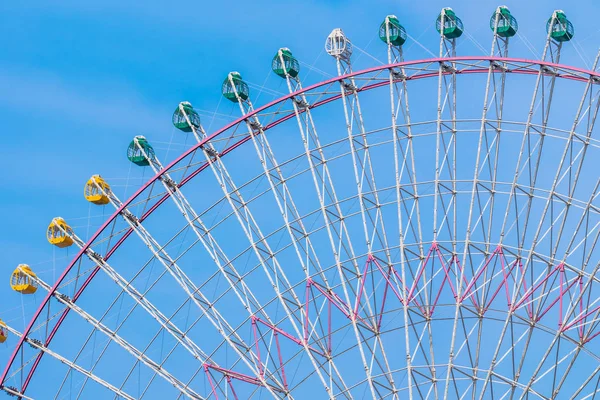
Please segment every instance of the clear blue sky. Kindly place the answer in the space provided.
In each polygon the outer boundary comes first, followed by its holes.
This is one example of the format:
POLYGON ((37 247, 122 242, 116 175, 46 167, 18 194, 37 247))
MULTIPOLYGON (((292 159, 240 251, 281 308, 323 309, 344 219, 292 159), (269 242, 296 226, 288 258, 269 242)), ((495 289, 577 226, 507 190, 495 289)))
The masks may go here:
MULTIPOLYGON (((377 29, 384 15, 395 13, 410 34, 436 53, 436 39, 433 24, 441 6, 451 6, 462 19, 467 30, 489 48, 489 17, 499 3, 487 0, 467 1, 310 0, 294 1, 199 1, 177 2, 75 1, 43 2, 35 1, 5 1, 0 4, 0 89, 0 161, 3 173, 0 179, 0 212, 4 226, 0 234, 2 284, 0 290, 3 300, 0 317, 12 321, 16 329, 23 330, 22 306, 29 316, 43 296, 23 298, 11 292, 7 283, 10 272, 21 262, 32 264, 49 281, 61 272, 74 251, 57 253, 45 240, 45 229, 51 218, 60 215, 71 220, 82 237, 87 237, 102 221, 101 211, 89 207, 82 197, 83 184, 92 174, 99 173, 115 182, 123 199, 142 183, 143 171, 132 169, 125 156, 126 147, 134 134, 143 134, 153 141, 163 159, 171 159, 184 149, 184 138, 171 128, 171 112, 180 100, 189 100, 200 110, 215 111, 225 115, 212 121, 204 115, 204 124, 213 130, 237 115, 237 110, 220 102, 220 85, 227 72, 238 69, 249 82, 261 85, 270 73, 270 59, 279 47, 290 47, 304 62, 313 63, 322 51, 325 38, 332 28, 341 27, 357 46, 368 50, 377 43, 377 29)), ((520 31, 541 52, 546 20, 554 9, 562 8, 575 26, 577 42, 588 59, 593 59, 600 42, 597 20, 600 4, 597 0, 558 1, 506 0, 506 4, 519 21, 520 31)), ((14 345, 13 341, 0 347, 0 366, 4 364, 14 345)), ((427 57, 416 45, 405 53, 407 59, 427 57)), ((583 61, 572 52, 572 64, 583 66, 583 61)), ((333 74, 333 65, 321 63, 319 67, 333 74)), ((522 46, 518 56, 533 58, 522 46)), ((363 55, 363 67, 374 63, 363 55)), ((270 98, 266 96, 256 101, 260 105, 270 98)), ((313 75, 310 82, 323 78, 313 75)))

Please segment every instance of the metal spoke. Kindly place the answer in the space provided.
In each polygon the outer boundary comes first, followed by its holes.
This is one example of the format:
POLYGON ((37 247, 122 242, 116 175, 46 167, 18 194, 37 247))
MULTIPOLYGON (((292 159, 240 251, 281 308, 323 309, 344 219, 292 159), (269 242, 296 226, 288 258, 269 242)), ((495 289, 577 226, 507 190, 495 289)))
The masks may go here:
POLYGON ((18 397, 85 397, 98 388, 117 398, 150 397, 158 393, 177 398, 302 398, 313 395, 329 398, 422 399, 595 398, 600 390, 600 352, 600 262, 600 181, 594 168, 600 150, 596 122, 600 106, 599 52, 592 71, 560 64, 573 31, 563 12, 556 10, 548 22, 542 60, 508 57, 518 26, 506 7, 500 6, 491 17, 492 44, 488 56, 458 56, 471 42, 482 49, 451 8, 443 8, 437 21, 439 56, 419 61, 404 61, 408 36, 395 15, 386 16, 378 31, 387 52, 387 64, 356 71, 359 61, 352 51, 377 59, 351 42, 339 28, 330 33, 324 50, 335 59, 337 74, 304 88, 299 66, 319 70, 296 59, 288 48, 279 49, 270 65, 287 89, 286 95, 267 88, 265 94, 278 98, 264 105, 251 102, 249 89, 258 87, 232 71, 221 86, 223 96, 240 116, 214 132, 205 131, 199 116, 207 114, 182 101, 173 114, 173 126, 190 137, 171 140, 186 151, 167 164, 159 138, 156 152, 144 137, 136 136, 128 149, 128 159, 154 175, 126 201, 96 175, 85 186, 87 201, 109 205, 113 213, 87 243, 60 219, 52 220, 47 240, 61 248, 73 244, 79 250, 55 284, 49 285, 48 272, 20 265, 11 276, 11 289, 23 294, 42 293, 43 300, 22 334, 0 320, 0 343, 11 333, 19 338, 2 377, 1 390, 18 397), (59 379, 43 380, 44 369, 61 364, 59 379), (69 336, 70 322, 88 330, 76 338, 69 336), (107 370, 117 351, 128 359, 107 370), (527 81, 533 91, 522 97, 527 81), (580 100, 564 99, 582 91, 580 100))
MULTIPOLYGON (((70 361, 66 358, 44 346, 40 341, 26 337, 24 337, 24 341, 32 347, 54 358, 63 364, 89 378, 119 396, 126 399, 134 400, 135 398, 104 380, 83 368, 79 365, 70 361)), ((1 388, 8 393, 23 398, 28 398, 13 388, 7 387, 1 388)), ((10 333, 18 337, 23 336, 20 332, 13 328, 6 326, 10 333)))
MULTIPOLYGON (((111 192, 105 192, 101 186, 97 187, 108 197, 115 208, 120 210, 123 217, 145 243, 154 255, 176 280, 192 301, 203 313, 209 320, 216 330, 256 376, 257 380, 276 398, 278 397, 273 390, 273 386, 283 391, 283 385, 276 381, 274 385, 267 382, 264 377, 259 371, 263 367, 258 367, 259 359, 253 352, 250 345, 246 344, 236 331, 218 311, 216 305, 207 298, 203 293, 187 276, 178 265, 167 253, 164 247, 159 245, 151 235, 128 209, 122 207, 120 200, 111 192)), ((186 209, 181 204, 189 205, 185 198, 174 181, 169 174, 164 174, 161 180, 166 190, 170 192, 172 199, 176 198, 182 202, 177 203, 183 213, 186 209)), ((140 142, 136 141, 145 158, 157 173, 164 169, 156 157, 151 157, 140 144, 140 142)), ((217 366, 214 362, 207 360, 202 363, 217 366)), ((191 209, 190 205, 187 209, 191 209)))
MULTIPOLYGON (((256 116, 252 119, 246 120, 247 129, 252 138, 257 155, 263 168, 264 174, 269 181, 271 192, 275 197, 280 212, 285 222, 285 226, 296 252, 298 259, 303 271, 308 275, 311 268, 318 273, 322 270, 320 263, 301 218, 280 167, 276 160, 265 134, 262 125, 256 116)), ((334 396, 326 380, 334 378, 327 370, 319 368, 318 363, 315 359, 314 351, 309 345, 306 336, 301 342, 302 331, 306 331, 308 328, 305 323, 300 332, 296 329, 296 339, 302 346, 314 367, 329 396, 334 396)), ((183 109, 185 116, 192 129, 197 141, 204 144, 208 157, 207 162, 212 162, 212 158, 218 153, 211 144, 206 145, 202 142, 207 136, 202 126, 193 126, 189 118, 183 109)), ((243 100, 237 91, 235 93, 242 115, 250 114, 254 109, 249 99, 243 100)), ((336 367, 333 363, 333 359, 327 360, 331 365, 341 386, 347 391, 347 388, 336 367)), ((260 311, 268 326, 275 326, 269 315, 264 312, 261 306, 260 311)), ((228 172, 224 171, 223 176, 228 176, 228 172)), ((302 321, 309 317, 305 315, 301 320, 302 321)), ((219 168, 226 168, 221 163, 219 168)), ((286 308, 288 303, 282 302, 286 308)))
MULTIPOLYGON (((100 322, 95 318, 70 300, 69 297, 57 291, 51 293, 58 301, 79 315, 89 323, 97 330, 103 333, 112 341, 123 348, 141 362, 178 388, 183 393, 189 397, 201 399, 202 397, 190 389, 183 383, 178 380, 158 363, 147 357, 144 353, 137 349, 105 325, 100 322)), ((36 276, 31 277, 36 283, 50 293, 52 290, 51 286, 46 283, 36 276)), ((89 378, 93 379, 90 375, 89 378)))

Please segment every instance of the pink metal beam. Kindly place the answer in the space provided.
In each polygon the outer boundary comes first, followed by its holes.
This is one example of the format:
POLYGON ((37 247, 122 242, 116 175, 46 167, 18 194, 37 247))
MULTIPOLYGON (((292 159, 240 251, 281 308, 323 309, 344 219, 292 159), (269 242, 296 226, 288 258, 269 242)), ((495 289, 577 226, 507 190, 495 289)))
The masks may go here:
MULTIPOLYGON (((387 301, 388 290, 391 289, 397 297, 402 304, 404 304, 404 299, 397 292, 395 287, 391 284, 390 279, 394 270, 392 265, 389 265, 387 273, 383 271, 383 269, 375 257, 371 256, 372 261, 383 276, 386 282, 382 301, 380 309, 379 316, 377 320, 377 331, 379 332, 381 328, 383 316, 385 310, 385 306, 387 301)), ((402 283, 401 279, 398 280, 402 283)))
POLYGON ((343 301, 337 294, 332 291, 330 291, 320 285, 310 278, 309 277, 310 285, 313 286, 335 306, 339 310, 348 318, 352 319, 353 314, 350 306, 343 301))
MULTIPOLYGON (((377 259, 378 258, 374 258, 374 262, 386 282, 386 287, 384 290, 384 297, 387 298, 387 293, 388 289, 392 291, 397 298, 401 303, 401 304, 405 304, 405 300, 403 296, 399 293, 397 284, 393 283, 391 279, 392 275, 396 277, 400 284, 404 286, 402 279, 393 265, 388 265, 388 271, 386 272, 377 259)), ((424 315, 426 314, 423 307, 416 298, 409 299, 409 301, 414 303, 417 307, 422 313, 424 315)), ((382 303, 382 313, 383 311, 383 305, 382 303)))
MULTIPOLYGON (((206 363, 203 365, 205 372, 211 369, 221 373, 227 378, 235 379, 240 381, 258 386, 264 387, 263 383, 258 379, 249 375, 244 374, 228 369, 216 366, 216 365, 206 363)), ((285 390, 270 384, 268 384, 269 388, 270 388, 274 391, 281 393, 285 393, 285 390)), ((213 391, 215 390, 213 386, 213 391)))
MULTIPOLYGON (((61 315, 47 337, 45 346, 48 347, 53 338, 71 309, 67 307, 61 314, 61 315)), ((76 302, 100 269, 100 267, 96 266, 73 297, 72 301, 76 302)), ((40 362, 44 352, 40 352, 37 356, 23 384, 23 388, 22 393, 24 393, 24 389, 26 389, 36 369, 40 362)), ((112 255, 133 232, 130 228, 115 244, 110 250, 104 258, 108 260, 112 255)), ((142 222, 156 210, 169 197, 165 196, 156 203, 140 218, 140 222, 142 222)), ((73 261, 73 265, 75 265, 79 258, 76 257, 73 261)), ((53 293, 56 290, 57 284, 52 290, 53 293)), ((42 303, 41 310, 46 306, 42 303)), ((32 318, 30 325, 35 322, 32 318)), ((20 338, 24 340, 25 334, 20 338)))
MULTIPOLYGON (((259 364, 259 371, 262 378, 264 379, 265 370, 263 364, 260 349, 260 345, 259 343, 262 338, 262 336, 257 326, 257 320, 259 319, 252 317, 252 329, 254 338, 255 346, 259 364)), ((276 344, 276 348, 280 365, 280 368, 283 380, 284 387, 287 391, 287 382, 284 365, 279 342, 278 335, 278 329, 273 332, 276 344)))
POLYGON ((476 282, 482 274, 485 271, 492 260, 501 250, 501 246, 498 246, 492 253, 485 262, 478 272, 465 289, 464 293, 461 297, 461 302, 465 299, 473 285, 475 285, 476 282))
POLYGON ((413 298, 413 294, 419 280, 430 258, 433 251, 437 248, 437 244, 435 242, 430 248, 425 259, 425 260, 420 266, 419 270, 411 288, 408 294, 408 301, 409 301, 413 298))
POLYGON ((264 378, 264 371, 261 359, 260 348, 258 340, 258 336, 257 332, 256 321, 252 319, 252 328, 253 334, 255 341, 255 346, 257 354, 259 367, 259 373, 262 378, 264 378))
POLYGON ((209 368, 207 364, 206 363, 203 367, 204 370, 208 380, 211 387, 211 392, 209 396, 212 395, 218 400, 218 394, 216 389, 216 385, 214 383, 210 373, 209 368))
MULTIPOLYGON (((254 324, 258 322, 277 333, 280 334, 295 343, 300 346, 304 346, 304 342, 293 335, 289 333, 258 317, 252 316, 251 318, 254 324)), ((313 348, 312 346, 307 346, 310 350, 322 356, 326 356, 318 350, 313 348)))
POLYGON ((288 390, 287 380, 284 367, 284 363, 283 360, 277 332, 274 332, 274 334, 278 356, 282 376, 283 380, 283 384, 286 391, 288 390))
POLYGON ((359 306, 364 288, 365 280, 366 282, 367 272, 371 264, 373 258, 371 254, 369 254, 365 263, 365 267, 363 271, 363 273, 361 277, 359 290, 357 294, 356 299, 354 311, 354 313, 355 319, 358 314, 359 306))
MULTIPOLYGON (((429 262, 433 263, 436 257, 441 264, 444 276, 434 299, 427 310, 424 306, 420 306, 416 303, 425 317, 430 317, 434 311, 445 285, 447 281, 453 294, 454 299, 458 301, 458 296, 450 275, 450 267, 455 263, 460 272, 461 268, 460 263, 456 256, 452 256, 449 266, 445 261, 437 243, 433 243, 430 248, 426 257, 423 263, 421 263, 417 276, 414 281, 408 296, 408 301, 416 302, 416 297, 414 292, 418 285, 421 277, 429 262)), ((470 296, 472 302, 477 307, 475 300, 470 296)), ((466 278, 463 275, 463 282, 467 284, 466 278)))
POLYGON ((360 322, 362 326, 375 333, 375 329, 369 322, 355 313, 351 306, 342 299, 332 290, 326 288, 316 282, 312 278, 308 278, 306 286, 305 309, 305 324, 304 339, 306 343, 308 343, 309 335, 309 308, 311 293, 311 287, 316 288, 325 298, 327 302, 328 312, 328 334, 327 345, 329 353, 331 353, 332 347, 332 326, 331 322, 332 310, 332 304, 347 318, 354 321, 360 322))
POLYGON ((584 344, 587 343, 596 337, 600 335, 600 332, 598 332, 594 334, 583 341, 584 344))
MULTIPOLYGON (((408 67, 423 64, 432 64, 450 62, 464 62, 473 61, 480 62, 518 64, 522 67, 508 68, 507 73, 524 74, 537 74, 538 72, 524 68, 523 66, 545 67, 560 70, 555 76, 559 78, 583 82, 587 82, 590 77, 600 78, 600 73, 579 68, 543 61, 515 58, 464 56, 466 57, 448 57, 409 61, 393 64, 383 65, 336 77, 307 87, 302 90, 286 95, 254 110, 221 128, 182 154, 147 182, 124 203, 122 207, 112 214, 91 238, 84 248, 80 250, 58 278, 51 290, 44 298, 24 331, 6 365, 0 379, 0 386, 4 385, 11 367, 17 357, 25 339, 42 313, 54 293, 88 248, 119 215, 123 208, 127 207, 142 193, 159 179, 162 175, 208 142, 249 118, 268 109, 302 94, 349 78, 393 68, 408 67)), ((26 390, 30 380, 38 365, 43 353, 40 353, 35 361, 21 390, 22 394, 26 390)), ((406 81, 436 77, 438 73, 427 72, 406 77, 406 81)), ((465 68, 460 70, 459 74, 480 73, 486 73, 489 68, 465 68)), ((314 104, 309 108, 315 108, 339 99, 342 95, 335 95, 314 104)), ((250 135, 240 140, 221 154, 223 156, 250 140, 250 135)), ((266 126, 266 130, 294 117, 293 112, 266 126)), ((207 167, 206 163, 180 183, 181 187, 207 167)), ((380 82, 357 89, 363 91, 388 85, 388 82, 380 82)), ((61 317, 53 329, 54 334, 65 319, 61 317)), ((78 295, 82 293, 92 280, 90 278, 80 289, 78 295)), ((168 196, 168 194, 159 200, 158 205, 162 204, 168 196)), ((114 251, 120 246, 121 242, 113 247, 114 251)), ((68 314, 68 307, 63 314, 68 314)), ((126 233, 127 237, 131 231, 126 233)), ((442 72, 446 74, 451 72, 442 72)))
POLYGON ((526 301, 528 297, 532 297, 530 298, 533 299, 533 295, 538 288, 542 285, 555 273, 563 267, 563 263, 559 264, 554 268, 539 282, 534 286, 527 292, 523 296, 510 310, 511 312, 516 310, 518 308, 526 301))
MULTIPOLYGON (((444 277, 435 298, 427 312, 426 316, 431 317, 433 313, 438 302, 444 287, 447 280, 453 294, 454 299, 457 300, 457 293, 454 289, 451 279, 449 275, 449 268, 446 268, 446 265, 438 249, 436 251, 444 272, 444 277)), ((460 264, 455 256, 453 256, 450 265, 455 264, 457 265, 460 271, 460 264)))
POLYGON ((593 309, 580 316, 568 324, 565 324, 561 330, 563 332, 572 328, 574 325, 579 323, 583 321, 588 317, 593 314, 599 311, 600 311, 600 306, 598 306, 593 309))
POLYGON ((506 260, 502 253, 500 253, 501 264, 503 275, 503 280, 496 290, 492 295, 483 311, 484 314, 488 310, 495 298, 503 286, 505 289, 505 294, 507 301, 507 306, 510 307, 511 303, 511 298, 509 289, 508 284, 508 277, 512 275, 512 272, 518 263, 521 261, 518 259, 515 260, 510 268, 507 273, 505 268, 506 260))
MULTIPOLYGON (((455 254, 451 259, 450 265, 447 267, 440 250, 439 251, 439 246, 436 246, 436 253, 439 260, 443 268, 445 275, 445 279, 447 279, 454 297, 456 300, 458 297, 458 293, 455 289, 450 276, 450 266, 456 263, 459 273, 461 270, 460 262, 455 254)), ((444 284, 444 283, 443 282, 438 293, 438 299, 444 284)), ((463 283, 467 284, 464 274, 463 275, 463 283)), ((472 298, 473 303, 477 308, 477 306, 472 298)), ((437 297, 435 303, 434 301, 433 308, 437 301, 437 297)))

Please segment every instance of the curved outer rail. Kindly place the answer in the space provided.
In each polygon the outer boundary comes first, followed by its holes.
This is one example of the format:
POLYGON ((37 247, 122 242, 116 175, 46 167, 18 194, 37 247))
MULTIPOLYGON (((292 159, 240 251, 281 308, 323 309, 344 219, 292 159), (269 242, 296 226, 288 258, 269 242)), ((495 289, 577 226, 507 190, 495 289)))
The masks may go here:
MULTIPOLYGON (((139 189, 114 212, 76 255, 63 272, 40 304, 27 327, 24 331, 7 363, 0 379, 0 388, 4 386, 9 371, 32 328, 58 287, 84 254, 86 250, 120 214, 122 210, 130 205, 142 193, 173 167, 208 142, 249 118, 296 96, 346 79, 392 68, 413 67, 420 65, 436 65, 448 62, 458 63, 466 68, 457 70, 457 74, 488 73, 490 63, 496 63, 500 66, 505 63, 509 65, 505 73, 528 74, 539 74, 539 68, 547 69, 546 75, 552 74, 559 78, 587 82, 591 76, 600 82, 600 72, 548 62, 517 58, 461 56, 463 57, 447 57, 408 61, 374 67, 332 78, 309 86, 297 92, 283 96, 229 123, 186 151, 148 181, 139 189)), ((39 353, 36 358, 19 392, 24 394, 44 353, 39 353)), ((439 72, 437 68, 402 78, 408 81, 439 76, 439 72)), ((70 309, 66 308, 49 334, 44 345, 48 346, 66 317, 70 309)), ((100 269, 96 266, 71 300, 75 303, 100 269)), ((103 257, 107 260, 133 232, 130 228, 103 257)), ((169 196, 168 192, 139 219, 141 223, 158 208, 169 196)), ((248 135, 222 151, 219 156, 224 156, 251 139, 248 135)), ((205 163, 180 182, 179 187, 183 186, 209 166, 205 163)), ((366 85, 358 89, 359 92, 389 85, 389 81, 385 80, 366 85)), ((315 108, 341 98, 341 94, 337 94, 314 103, 309 108, 315 108)), ((266 131, 295 116, 293 112, 278 119, 263 128, 266 131)))

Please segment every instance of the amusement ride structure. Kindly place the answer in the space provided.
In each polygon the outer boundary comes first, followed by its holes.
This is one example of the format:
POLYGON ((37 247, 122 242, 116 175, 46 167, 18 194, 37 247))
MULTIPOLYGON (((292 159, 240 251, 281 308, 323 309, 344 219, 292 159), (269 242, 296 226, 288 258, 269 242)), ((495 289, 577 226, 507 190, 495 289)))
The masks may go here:
POLYGON ((379 28, 379 37, 387 49, 387 64, 358 71, 352 69, 353 44, 340 28, 332 30, 324 47, 336 64, 336 76, 305 88, 299 62, 287 47, 277 51, 270 66, 289 93, 263 106, 253 105, 248 84, 237 71, 228 74, 222 85, 222 96, 239 107, 239 118, 215 131, 206 130, 191 103, 181 101, 173 115, 173 125, 196 142, 167 165, 162 163, 147 138, 135 135, 126 152, 131 164, 152 170, 153 176, 128 199, 119 199, 107 180, 96 174, 85 183, 84 196, 90 203, 111 209, 111 215, 90 239, 84 242, 64 218, 53 218, 46 233, 49 243, 60 248, 73 247, 78 251, 55 282, 44 282, 27 264, 18 265, 11 277, 11 288, 23 295, 44 294, 38 309, 23 333, 0 321, 0 341, 15 345, 1 377, 2 390, 19 398, 79 398, 308 399, 450 399, 594 399, 600 389, 600 250, 596 247, 600 233, 600 143, 596 127, 600 89, 597 57, 591 70, 561 64, 561 51, 575 35, 564 11, 556 10, 546 22, 546 39, 540 60, 511 58, 508 44, 519 28, 508 7, 500 6, 490 16, 491 48, 487 56, 457 56, 457 47, 465 28, 454 10, 445 7, 438 16, 439 57, 407 62, 402 54, 407 35, 397 16, 388 15, 379 28))

